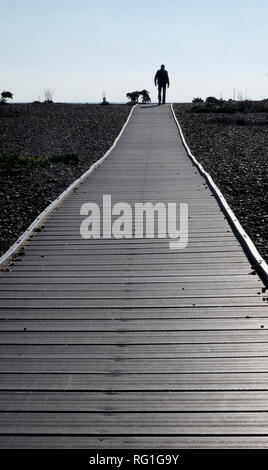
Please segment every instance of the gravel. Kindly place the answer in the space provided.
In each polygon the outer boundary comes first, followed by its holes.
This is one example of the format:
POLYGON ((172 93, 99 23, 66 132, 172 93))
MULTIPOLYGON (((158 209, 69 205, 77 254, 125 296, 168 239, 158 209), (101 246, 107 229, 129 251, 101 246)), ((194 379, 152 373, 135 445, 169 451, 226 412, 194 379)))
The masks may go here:
POLYGON ((267 165, 268 143, 268 113, 236 113, 229 115, 218 113, 207 113, 197 114, 187 111, 193 106, 188 104, 182 105, 177 104, 173 108, 179 121, 187 143, 193 154, 211 176, 222 192, 244 229, 249 235, 262 256, 267 260, 268 256, 267 247, 268 236, 267 229, 268 212, 267 201, 267 165))
POLYGON ((37 166, 30 169, 23 170, 8 176, 1 173, 0 202, 0 224, 1 228, 0 241, 0 254, 4 253, 18 238, 38 215, 42 211, 77 178, 83 173, 108 150, 119 133, 129 114, 131 108, 127 105, 112 105, 108 106, 68 104, 24 104, 0 106, 0 153, 28 156, 48 157, 54 154, 75 153, 79 158, 79 162, 75 164, 56 163, 47 168, 37 166))

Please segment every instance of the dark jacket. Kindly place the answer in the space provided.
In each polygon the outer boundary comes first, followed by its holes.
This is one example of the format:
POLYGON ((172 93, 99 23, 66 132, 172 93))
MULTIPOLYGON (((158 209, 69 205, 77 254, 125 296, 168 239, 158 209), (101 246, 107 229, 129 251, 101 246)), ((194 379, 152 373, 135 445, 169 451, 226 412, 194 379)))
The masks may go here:
POLYGON ((169 86, 169 79, 168 72, 164 69, 160 69, 156 72, 154 80, 155 84, 157 83, 160 86, 164 86, 168 84, 169 86))

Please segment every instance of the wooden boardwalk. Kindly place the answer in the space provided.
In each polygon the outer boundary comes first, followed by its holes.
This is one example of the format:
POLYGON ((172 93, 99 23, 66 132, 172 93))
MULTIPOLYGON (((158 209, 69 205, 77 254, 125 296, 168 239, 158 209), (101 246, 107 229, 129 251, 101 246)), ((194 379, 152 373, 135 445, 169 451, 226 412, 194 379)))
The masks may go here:
POLYGON ((250 274, 252 269, 248 260, 205 181, 187 155, 182 144, 169 105, 158 107, 137 107, 121 139, 111 155, 48 219, 43 229, 32 238, 9 272, 2 272, 0 278, 1 315, 0 320, 0 447, 5 448, 63 448, 142 447, 175 448, 268 447, 268 333, 267 298, 260 279, 250 274), (112 194, 112 202, 173 202, 189 204, 189 245, 183 250, 170 250, 167 239, 82 239, 80 235, 80 206, 87 201, 102 204, 103 194, 112 194))

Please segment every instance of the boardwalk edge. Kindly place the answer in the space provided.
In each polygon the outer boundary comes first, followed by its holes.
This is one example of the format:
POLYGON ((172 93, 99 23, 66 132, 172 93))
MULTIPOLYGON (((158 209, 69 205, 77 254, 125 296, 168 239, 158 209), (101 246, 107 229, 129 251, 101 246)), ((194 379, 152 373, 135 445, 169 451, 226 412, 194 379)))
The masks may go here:
POLYGON ((182 141, 188 155, 201 174, 205 178, 216 197, 233 230, 238 237, 241 244, 247 254, 253 263, 254 268, 262 279, 266 286, 268 285, 268 265, 262 257, 249 236, 245 231, 219 189, 208 172, 206 172, 202 166, 191 152, 189 147, 187 144, 180 125, 174 111, 172 102, 171 107, 172 114, 178 129, 182 141))
POLYGON ((116 146, 119 141, 129 122, 135 107, 138 105, 134 105, 131 110, 123 127, 111 146, 108 150, 102 157, 89 167, 89 169, 85 172, 70 185, 53 201, 40 213, 30 225, 16 241, 0 258, 0 270, 10 261, 12 257, 23 245, 27 240, 42 223, 48 218, 52 211, 56 209, 72 191, 76 188, 100 166, 107 158, 112 152, 116 146))

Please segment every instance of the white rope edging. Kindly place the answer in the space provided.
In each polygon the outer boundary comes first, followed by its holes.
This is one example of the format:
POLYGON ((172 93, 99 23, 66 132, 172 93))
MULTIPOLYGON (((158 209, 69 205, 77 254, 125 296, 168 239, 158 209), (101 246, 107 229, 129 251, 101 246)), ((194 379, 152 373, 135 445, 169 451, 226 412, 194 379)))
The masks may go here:
POLYGON ((244 230, 234 213, 231 209, 226 200, 217 186, 214 182, 210 174, 206 172, 202 166, 192 154, 187 144, 185 139, 180 125, 178 121, 173 108, 173 104, 171 104, 171 109, 175 122, 177 126, 184 146, 186 150, 188 155, 203 176, 204 176, 213 192, 217 197, 223 210, 229 221, 231 226, 239 237, 244 248, 247 253, 251 258, 253 260, 254 266, 259 271, 262 276, 265 283, 268 284, 268 266, 264 259, 261 256, 256 247, 249 236, 244 230))
POLYGON ((134 110, 137 105, 134 105, 131 110, 126 121, 119 134, 112 145, 104 155, 100 159, 90 166, 90 168, 85 172, 77 179, 64 191, 53 201, 45 208, 43 212, 39 214, 33 222, 9 249, 1 256, 0 261, 0 268, 2 268, 10 259, 21 247, 25 242, 32 234, 37 227, 40 226, 56 207, 61 204, 66 197, 79 185, 97 169, 107 158, 112 152, 116 146, 128 124, 134 110))

